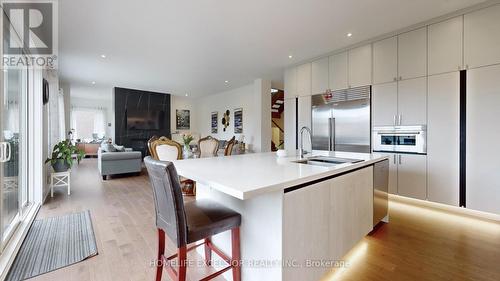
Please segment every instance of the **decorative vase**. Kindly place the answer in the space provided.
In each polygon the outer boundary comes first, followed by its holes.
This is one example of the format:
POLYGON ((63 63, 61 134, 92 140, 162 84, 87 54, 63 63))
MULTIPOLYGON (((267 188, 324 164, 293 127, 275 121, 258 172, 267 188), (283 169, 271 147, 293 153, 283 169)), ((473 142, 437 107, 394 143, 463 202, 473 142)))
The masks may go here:
POLYGON ((184 159, 188 159, 188 158, 192 157, 192 152, 190 147, 189 144, 184 144, 183 151, 183 157, 184 159))
POLYGON ((55 172, 66 172, 69 168, 70 170, 70 166, 67 162, 62 159, 58 159, 55 163, 52 164, 52 166, 55 172))

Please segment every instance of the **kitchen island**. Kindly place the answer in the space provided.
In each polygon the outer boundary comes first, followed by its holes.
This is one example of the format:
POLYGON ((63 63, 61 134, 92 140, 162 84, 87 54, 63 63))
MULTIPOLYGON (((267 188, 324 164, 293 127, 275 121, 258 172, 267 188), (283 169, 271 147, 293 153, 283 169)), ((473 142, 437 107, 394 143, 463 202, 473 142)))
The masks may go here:
MULTIPOLYGON (((373 229, 374 203, 374 181, 374 173, 377 163, 388 163, 387 157, 375 154, 315 151, 305 159, 294 156, 278 158, 275 153, 262 153, 198 159, 178 160, 174 162, 179 175, 197 181, 197 199, 210 198, 242 214, 241 237, 242 280, 317 280, 331 268, 315 264, 330 264, 341 259, 355 244, 373 229), (306 159, 317 159, 307 163, 306 159)), ((230 253, 230 232, 213 236, 213 242, 225 252, 230 253)), ((383 178, 388 178, 388 169, 382 169, 383 178)), ((230 271, 224 276, 231 281, 230 271)))

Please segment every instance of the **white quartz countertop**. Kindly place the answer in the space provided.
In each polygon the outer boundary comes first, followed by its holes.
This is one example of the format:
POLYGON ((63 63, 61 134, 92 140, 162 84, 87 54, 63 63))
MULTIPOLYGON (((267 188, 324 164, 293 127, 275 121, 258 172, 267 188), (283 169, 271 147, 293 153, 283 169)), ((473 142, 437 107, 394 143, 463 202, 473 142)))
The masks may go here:
POLYGON ((318 156, 327 156, 343 158, 362 159, 362 162, 350 164, 342 164, 330 167, 294 163, 301 158, 296 156, 278 157, 275 152, 249 154, 208 158, 178 160, 174 161, 178 174, 241 200, 245 200, 264 193, 280 191, 284 189, 341 173, 367 166, 388 158, 379 154, 354 153, 346 152, 313 151, 313 153, 305 156, 306 158, 318 156))

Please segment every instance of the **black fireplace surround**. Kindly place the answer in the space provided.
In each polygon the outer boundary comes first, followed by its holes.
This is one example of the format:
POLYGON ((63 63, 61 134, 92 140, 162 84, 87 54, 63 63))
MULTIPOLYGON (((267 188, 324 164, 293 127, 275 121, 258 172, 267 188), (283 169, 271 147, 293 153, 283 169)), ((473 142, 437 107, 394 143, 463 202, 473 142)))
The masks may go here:
POLYGON ((153 135, 171 137, 170 118, 170 94, 145 91, 115 87, 114 90, 115 116, 115 143, 142 152, 143 157, 148 155, 147 142, 153 135), (127 110, 131 109, 135 112, 140 111, 148 112, 149 111, 164 111, 163 117, 160 121, 161 124, 160 129, 129 129, 127 125, 127 110))

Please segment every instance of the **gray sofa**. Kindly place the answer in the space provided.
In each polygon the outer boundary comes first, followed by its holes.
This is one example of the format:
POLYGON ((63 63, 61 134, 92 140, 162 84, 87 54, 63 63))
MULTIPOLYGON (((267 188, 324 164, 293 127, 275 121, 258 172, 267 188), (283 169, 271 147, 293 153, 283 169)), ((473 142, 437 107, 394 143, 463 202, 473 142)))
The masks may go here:
POLYGON ((132 149, 127 149, 122 152, 104 152, 102 148, 98 148, 98 169, 104 181, 108 177, 106 176, 111 175, 129 173, 140 173, 142 169, 142 155, 140 151, 132 151, 132 149))

